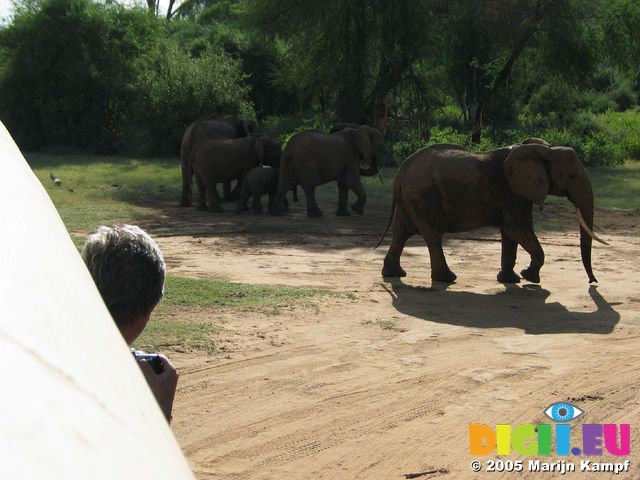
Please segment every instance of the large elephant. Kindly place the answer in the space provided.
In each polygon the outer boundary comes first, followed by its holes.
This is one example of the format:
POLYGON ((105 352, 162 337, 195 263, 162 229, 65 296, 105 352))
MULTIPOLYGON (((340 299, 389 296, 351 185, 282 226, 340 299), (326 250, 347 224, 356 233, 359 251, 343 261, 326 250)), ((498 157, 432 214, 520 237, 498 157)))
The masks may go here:
POLYGON ((189 164, 195 174, 199 197, 198 209, 207 210, 207 196, 209 210, 213 212, 219 212, 223 211, 219 204, 216 189, 217 183, 231 182, 233 180, 238 180, 238 184, 242 185, 243 179, 249 171, 260 164, 272 166, 279 164, 281 152, 280 144, 261 134, 255 133, 243 138, 232 139, 217 137, 207 137, 194 146, 188 158, 189 164))
POLYGON ((374 176, 378 171, 378 163, 382 158, 384 147, 384 138, 379 130, 363 125, 356 129, 346 128, 330 135, 316 131, 306 131, 295 134, 290 140, 283 152, 281 162, 279 196, 277 205, 281 206, 282 196, 297 185, 301 185, 306 197, 307 213, 308 217, 318 217, 323 214, 317 205, 315 198, 315 187, 332 181, 337 181, 339 192, 337 215, 350 215, 347 209, 348 193, 350 188, 357 196, 357 200, 351 207, 354 212, 361 214, 367 198, 360 176, 374 176), (359 166, 362 161, 368 163, 369 167, 364 169, 359 166))
MULTIPOLYGON (((189 154, 196 144, 206 137, 215 136, 232 139, 245 137, 258 131, 257 123, 253 120, 249 119, 240 119, 234 116, 229 115, 220 117, 198 120, 190 124, 185 131, 181 144, 182 195, 180 206, 191 206, 191 197, 192 179, 193 173, 188 162, 189 154)), ((230 184, 225 183, 225 196, 229 196, 230 184)))
POLYGON ((448 267, 442 248, 442 238, 445 233, 466 231, 485 226, 500 227, 502 246, 501 269, 497 276, 499 282, 508 283, 519 282, 519 277, 514 271, 518 245, 522 246, 531 256, 531 264, 520 273, 524 278, 535 283, 540 281, 539 273, 544 261, 544 253, 534 231, 532 216, 532 202, 542 207, 547 194, 567 197, 575 206, 581 225, 580 245, 583 264, 590 282, 596 282, 591 263, 592 237, 601 242, 592 232, 594 209, 592 187, 586 172, 575 151, 567 147, 551 147, 537 139, 530 139, 521 144, 482 153, 475 153, 457 145, 437 144, 421 150, 408 157, 397 171, 392 190, 393 201, 390 217, 379 245, 393 222, 393 237, 384 261, 382 276, 399 277, 407 275, 400 265, 400 257, 406 242, 411 235, 420 234, 427 243, 431 262, 431 278, 436 281, 453 282, 457 277, 448 267))

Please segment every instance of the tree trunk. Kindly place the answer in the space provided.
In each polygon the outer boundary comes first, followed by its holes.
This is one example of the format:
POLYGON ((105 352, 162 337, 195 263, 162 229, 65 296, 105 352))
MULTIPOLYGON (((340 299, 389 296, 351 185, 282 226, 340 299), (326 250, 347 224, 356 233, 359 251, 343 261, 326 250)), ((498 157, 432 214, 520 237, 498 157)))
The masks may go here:
POLYGON ((507 80, 517 59, 524 50, 527 44, 536 31, 543 17, 543 14, 547 7, 553 3, 553 0, 548 1, 543 1, 538 4, 536 11, 530 25, 525 31, 516 44, 509 57, 497 75, 492 82, 489 88, 480 101, 474 117, 474 125, 472 133, 472 143, 479 145, 481 138, 483 115, 485 108, 501 83, 507 80))

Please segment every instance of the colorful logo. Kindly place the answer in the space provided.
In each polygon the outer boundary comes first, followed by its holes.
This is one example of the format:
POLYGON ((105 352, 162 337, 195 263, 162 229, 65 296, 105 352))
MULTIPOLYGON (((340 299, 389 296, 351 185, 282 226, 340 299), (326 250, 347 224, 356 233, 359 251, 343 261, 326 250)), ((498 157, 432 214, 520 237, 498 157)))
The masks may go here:
POLYGON ((498 424, 493 428, 485 424, 475 423, 469 425, 470 454, 474 456, 484 456, 497 452, 497 455, 509 455, 513 452, 523 456, 549 456, 553 455, 564 456, 599 456, 606 453, 616 456, 628 456, 630 452, 630 424, 582 424, 580 434, 574 436, 572 448, 572 430, 569 422, 581 416, 585 412, 568 402, 556 402, 544 410, 545 415, 556 423, 555 425, 542 423, 538 424, 521 424, 513 426, 509 424, 498 424))

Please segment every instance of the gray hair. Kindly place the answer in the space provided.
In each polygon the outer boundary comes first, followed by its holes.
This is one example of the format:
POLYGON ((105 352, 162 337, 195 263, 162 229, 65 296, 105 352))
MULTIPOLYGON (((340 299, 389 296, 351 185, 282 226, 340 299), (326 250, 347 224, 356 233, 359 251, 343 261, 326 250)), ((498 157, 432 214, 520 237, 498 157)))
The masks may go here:
POLYGON ((111 315, 119 327, 131 324, 142 315, 149 315, 164 294, 165 263, 161 252, 155 241, 139 227, 130 225, 119 227, 100 226, 96 233, 89 236, 82 250, 81 254, 111 315))

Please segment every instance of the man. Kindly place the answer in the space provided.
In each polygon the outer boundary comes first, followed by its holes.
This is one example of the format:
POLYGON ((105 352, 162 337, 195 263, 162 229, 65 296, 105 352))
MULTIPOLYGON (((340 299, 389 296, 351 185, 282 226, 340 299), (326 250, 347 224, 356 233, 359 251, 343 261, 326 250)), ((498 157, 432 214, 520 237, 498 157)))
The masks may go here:
MULTIPOLYGON (((102 226, 93 234, 89 236, 81 254, 112 317, 126 342, 130 345, 141 334, 149 320, 153 310, 163 296, 165 276, 165 265, 162 254, 154 240, 137 226, 125 225, 121 227, 110 227, 102 226)), ((163 370, 157 374, 146 360, 140 360, 138 363, 158 403, 168 421, 171 421, 171 414, 178 377, 177 371, 165 356, 161 355, 163 370)))

